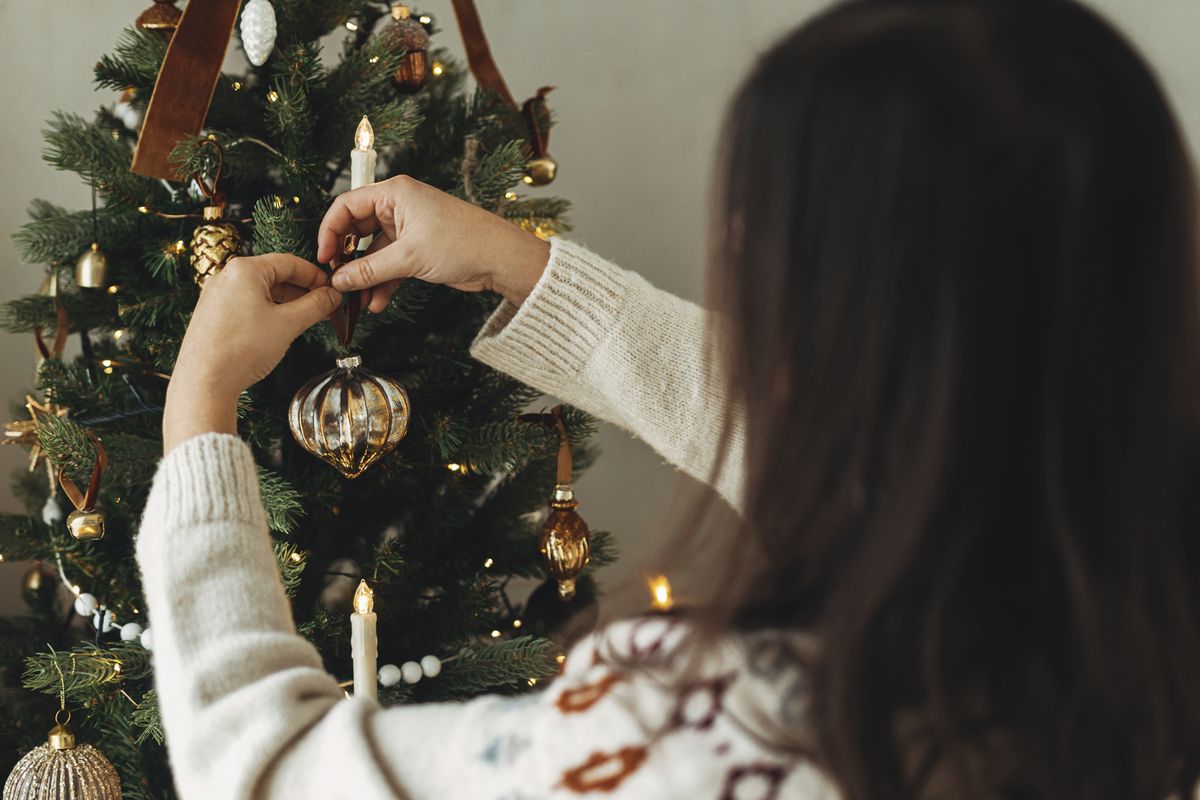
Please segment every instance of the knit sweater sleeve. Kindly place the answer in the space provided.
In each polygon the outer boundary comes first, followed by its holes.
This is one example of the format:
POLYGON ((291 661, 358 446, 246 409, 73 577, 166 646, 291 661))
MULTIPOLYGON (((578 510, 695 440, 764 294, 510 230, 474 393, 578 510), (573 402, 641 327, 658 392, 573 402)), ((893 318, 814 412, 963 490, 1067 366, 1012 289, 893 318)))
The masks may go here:
MULTIPOLYGON (((231 435, 205 434, 182 443, 162 460, 150 494, 137 543, 137 556, 151 623, 156 690, 174 778, 180 797, 273 800, 280 798, 390 798, 501 797, 494 789, 516 776, 490 773, 488 762, 472 758, 487 746, 487 737, 539 728, 540 706, 511 711, 505 698, 487 698, 464 704, 433 704, 383 710, 372 701, 345 698, 335 679, 325 671, 317 650, 296 632, 268 534, 254 459, 247 445, 231 435)), ((539 761, 527 759, 523 766, 538 781, 539 761)))
POLYGON ((734 508, 740 508, 743 479, 744 415, 731 401, 716 355, 714 330, 719 328, 718 320, 702 308, 657 289, 635 274, 621 269, 578 245, 556 237, 551 240, 551 256, 541 279, 520 308, 505 301, 490 318, 472 346, 472 355, 490 366, 632 432, 689 475, 712 484, 734 508), (727 418, 731 426, 722 452, 722 434, 727 418))

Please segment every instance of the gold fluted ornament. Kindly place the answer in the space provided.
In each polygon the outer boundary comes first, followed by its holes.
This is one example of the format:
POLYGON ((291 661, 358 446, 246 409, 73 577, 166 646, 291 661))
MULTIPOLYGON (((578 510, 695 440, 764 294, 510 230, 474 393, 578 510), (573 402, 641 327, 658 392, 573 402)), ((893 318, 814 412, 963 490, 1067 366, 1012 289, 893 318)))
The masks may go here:
POLYGON ((207 277, 223 269, 225 265, 238 251, 241 241, 239 231, 233 223, 222 221, 223 206, 206 206, 203 213, 206 221, 195 229, 190 244, 190 263, 196 273, 193 279, 201 285, 207 277))
POLYGON ((540 542, 540 551, 545 559, 551 576, 556 580, 560 599, 565 601, 573 598, 576 592, 576 579, 590 561, 590 534, 588 526, 576 511, 578 504, 571 484, 556 484, 553 498, 550 502, 550 515, 543 527, 540 542))
POLYGON ((288 420, 293 436, 304 449, 335 467, 347 478, 352 479, 362 474, 369 466, 395 448, 407 432, 410 410, 409 398, 403 387, 393 379, 361 369, 361 357, 353 355, 337 359, 336 369, 318 376, 300 388, 290 402, 288 420))
POLYGON ((106 255, 100 249, 98 242, 93 242, 88 250, 83 253, 76 262, 75 273, 76 285, 82 288, 103 288, 107 286, 108 268, 106 255))
POLYGON ((523 180, 527 185, 536 186, 544 186, 550 184, 555 178, 557 170, 557 162, 548 155, 534 158, 527 162, 526 173, 523 180))
POLYGON ((60 711, 55 717, 56 725, 48 734, 48 741, 29 752, 17 763, 4 784, 3 800, 118 800, 122 797, 119 777, 111 762, 96 748, 87 744, 77 744, 74 736, 65 725, 71 720, 69 712, 60 711))

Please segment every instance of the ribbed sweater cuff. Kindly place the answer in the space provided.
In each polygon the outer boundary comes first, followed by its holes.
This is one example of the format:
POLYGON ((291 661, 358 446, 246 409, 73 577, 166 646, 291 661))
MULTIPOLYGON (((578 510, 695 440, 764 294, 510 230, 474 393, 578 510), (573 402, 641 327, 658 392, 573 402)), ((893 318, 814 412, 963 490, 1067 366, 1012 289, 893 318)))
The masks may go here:
POLYGON ((211 522, 237 521, 266 526, 265 514, 260 495, 257 469, 251 449, 237 437, 229 434, 209 433, 193 437, 176 446, 161 460, 146 507, 143 519, 152 519, 165 529, 211 522))
POLYGON ((574 243, 555 237, 550 240, 550 257, 544 273, 524 303, 519 307, 504 301, 480 331, 471 348, 471 354, 484 363, 538 388, 573 381, 585 366, 601 341, 614 330, 616 320, 624 305, 629 286, 627 274, 621 269, 574 243))

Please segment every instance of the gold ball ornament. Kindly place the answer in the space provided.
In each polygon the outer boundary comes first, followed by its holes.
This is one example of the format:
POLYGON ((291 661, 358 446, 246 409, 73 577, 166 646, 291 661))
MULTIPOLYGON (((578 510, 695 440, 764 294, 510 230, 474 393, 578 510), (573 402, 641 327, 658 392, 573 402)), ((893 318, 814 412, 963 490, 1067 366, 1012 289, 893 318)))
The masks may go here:
POLYGON ((425 85, 430 72, 427 51, 429 43, 429 36, 422 24, 411 16, 411 10, 405 5, 396 5, 391 8, 392 21, 375 35, 387 44, 388 49, 405 52, 393 75, 393 82, 399 90, 406 92, 416 92, 425 85))
POLYGON ((160 30, 168 32, 172 32, 176 29, 183 13, 176 6, 174 0, 154 0, 154 4, 142 12, 137 19, 136 24, 138 28, 145 30, 160 30))
POLYGON ((82 288, 104 288, 108 285, 107 256, 101 251, 97 242, 93 242, 88 250, 83 253, 77 260, 75 270, 75 277, 76 285, 82 288))
POLYGON ((122 796, 119 777, 114 767, 99 750, 89 744, 77 744, 74 736, 65 726, 70 720, 70 712, 61 712, 55 717, 57 725, 48 733, 48 741, 27 753, 16 765, 4 784, 3 800, 120 800, 122 796), (59 719, 65 713, 65 719, 59 719))
POLYGON ((68 515, 66 523, 70 535, 78 541, 86 542, 95 541, 103 538, 105 534, 105 512, 94 510, 77 510, 68 515))
POLYGON ((208 276, 219 272, 238 251, 241 243, 240 233, 233 223, 221 221, 221 207, 209 206, 204 209, 205 222, 196 228, 190 242, 190 263, 195 271, 195 281, 201 285, 208 276))
POLYGON ((409 398, 403 387, 393 379, 361 369, 361 357, 354 355, 336 359, 337 368, 314 378, 296 392, 289 407, 288 422, 295 440, 307 451, 335 467, 348 479, 356 478, 375 462, 395 448, 406 434, 410 412, 409 398))
POLYGON ((540 542, 540 552, 545 559, 551 576, 557 583, 559 598, 564 601, 571 600, 576 594, 576 579, 590 561, 590 534, 587 524, 576 511, 578 504, 571 484, 556 484, 553 498, 550 502, 551 513, 543 527, 540 542))
POLYGON ((536 186, 544 186, 550 184, 555 179, 557 168, 557 162, 547 154, 546 156, 534 158, 527 162, 526 173, 523 180, 527 185, 536 186))
POLYGON ((39 599, 44 599, 48 596, 52 596, 56 592, 58 584, 54 572, 41 561, 37 561, 22 575, 22 592, 39 599))

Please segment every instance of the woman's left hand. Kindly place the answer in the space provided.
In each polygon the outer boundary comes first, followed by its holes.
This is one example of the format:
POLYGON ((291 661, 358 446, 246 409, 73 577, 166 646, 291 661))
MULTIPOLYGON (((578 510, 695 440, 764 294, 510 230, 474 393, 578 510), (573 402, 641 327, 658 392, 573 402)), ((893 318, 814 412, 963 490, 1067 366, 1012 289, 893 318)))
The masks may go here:
POLYGON ((280 254, 233 258, 220 273, 208 277, 185 334, 168 389, 163 421, 164 453, 190 437, 207 432, 236 433, 236 408, 239 394, 273 370, 294 340, 307 328, 328 317, 341 302, 341 295, 328 285, 327 275, 316 266, 295 256, 280 254))

